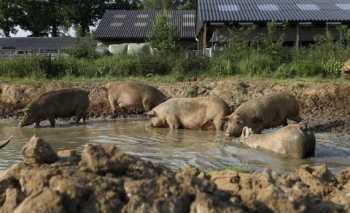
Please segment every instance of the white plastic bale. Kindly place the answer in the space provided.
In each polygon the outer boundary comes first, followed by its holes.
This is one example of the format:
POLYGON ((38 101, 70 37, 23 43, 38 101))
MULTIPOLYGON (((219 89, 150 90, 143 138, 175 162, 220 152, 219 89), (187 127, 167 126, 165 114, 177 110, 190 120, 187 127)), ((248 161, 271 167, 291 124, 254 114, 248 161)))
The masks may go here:
POLYGON ((111 54, 116 55, 126 54, 128 49, 128 44, 117 44, 113 45, 109 45, 108 49, 111 54))
POLYGON ((128 46, 127 54, 130 55, 135 55, 148 54, 152 54, 151 47, 149 43, 143 43, 139 44, 135 43, 130 43, 128 46))
POLYGON ((98 54, 105 54, 109 52, 109 51, 107 46, 101 43, 98 43, 95 50, 98 54))

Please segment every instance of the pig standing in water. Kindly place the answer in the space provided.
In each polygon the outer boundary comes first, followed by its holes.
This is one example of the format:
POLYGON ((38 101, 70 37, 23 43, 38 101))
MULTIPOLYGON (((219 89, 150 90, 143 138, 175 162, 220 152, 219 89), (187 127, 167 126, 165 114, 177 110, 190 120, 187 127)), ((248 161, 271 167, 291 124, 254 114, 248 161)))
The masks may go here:
POLYGON ((300 159, 314 156, 315 152, 315 137, 313 132, 307 131, 305 127, 304 127, 299 124, 291 124, 271 133, 257 134, 253 134, 251 129, 244 126, 241 138, 241 142, 249 147, 261 149, 271 151, 283 155, 287 157, 296 158, 300 159))
POLYGON ((73 116, 77 117, 76 121, 78 124, 81 118, 85 124, 85 122, 89 105, 89 92, 84 90, 73 88, 75 89, 64 89, 53 91, 48 92, 41 95, 36 99, 32 101, 26 109, 22 110, 24 113, 24 117, 20 123, 20 127, 28 126, 34 123, 36 128, 40 127, 40 122, 44 120, 49 120, 51 127, 55 127, 55 118, 69 118, 73 116))
POLYGON ((109 83, 106 87, 108 91, 108 97, 112 111, 116 113, 118 108, 119 109, 130 111, 130 110, 136 113, 140 113, 150 111, 154 107, 167 100, 167 97, 160 91, 156 88, 148 85, 136 82, 126 82, 124 83, 109 83))
POLYGON ((161 104, 156 107, 151 111, 145 114, 152 116, 151 123, 151 127, 168 127, 171 129, 185 128, 186 129, 210 129, 214 126, 215 130, 222 130, 223 123, 224 121, 224 117, 229 114, 229 107, 221 98, 212 96, 214 97, 183 98, 173 98, 161 104))
POLYGON ((254 133, 261 133, 262 130, 275 127, 282 125, 287 125, 287 119, 297 122, 301 122, 301 118, 299 116, 299 109, 297 101, 295 97, 287 93, 282 92, 280 93, 273 94, 266 96, 260 97, 246 102, 241 105, 230 115, 226 118, 228 121, 228 126, 226 130, 226 136, 233 136, 238 137, 241 135, 243 127, 247 126, 247 127, 251 128, 254 133))

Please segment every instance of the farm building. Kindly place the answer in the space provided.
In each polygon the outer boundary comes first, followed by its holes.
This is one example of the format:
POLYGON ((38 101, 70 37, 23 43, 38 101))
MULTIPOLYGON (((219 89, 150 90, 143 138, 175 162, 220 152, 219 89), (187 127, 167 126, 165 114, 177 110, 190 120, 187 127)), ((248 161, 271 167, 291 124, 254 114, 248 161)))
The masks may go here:
MULTIPOLYGON (((96 39, 106 45, 128 43, 143 43, 148 41, 150 37, 156 18, 163 12, 159 10, 108 10, 104 15, 96 31, 95 35, 96 39)), ((178 40, 186 44, 191 44, 195 46, 195 22, 196 20, 195 11, 189 10, 171 10, 164 13, 169 19, 169 24, 175 27, 176 31, 176 36, 178 40)))
MULTIPOLYGON (((231 33, 229 29, 237 28, 244 26, 254 25, 256 27, 248 39, 252 39, 258 34, 267 32, 267 22, 273 22, 277 25, 283 26, 287 23, 288 28, 284 31, 285 43, 301 45, 313 42, 316 35, 325 34, 327 31, 333 34, 335 38, 341 38, 341 33, 337 30, 337 26, 344 25, 348 26, 350 22, 350 4, 349 0, 257 0, 198 0, 196 23, 196 33, 199 43, 199 48, 206 48, 216 43, 225 42, 231 33)), ((282 28, 276 34, 282 34, 282 28)))
POLYGON ((40 55, 47 55, 54 56, 59 54, 68 49, 74 48, 76 44, 76 39, 68 37, 23 37, 21 38, 0 38, 0 57, 11 57, 31 55, 35 54, 40 55))

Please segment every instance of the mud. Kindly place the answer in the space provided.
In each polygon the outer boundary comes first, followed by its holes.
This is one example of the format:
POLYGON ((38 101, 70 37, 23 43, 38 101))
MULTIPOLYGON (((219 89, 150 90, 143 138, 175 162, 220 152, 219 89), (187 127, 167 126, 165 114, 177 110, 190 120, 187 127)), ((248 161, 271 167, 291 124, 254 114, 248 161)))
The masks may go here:
POLYGON ((99 212, 191 212, 195 213, 204 212, 345 212, 350 210, 350 168, 343 171, 336 175, 332 174, 325 165, 315 167, 303 166, 291 173, 277 173, 268 169, 261 172, 249 173, 244 173, 236 171, 222 171, 205 173, 191 166, 176 172, 160 166, 123 153, 115 146, 109 144, 101 145, 86 145, 81 154, 69 150, 56 152, 42 139, 34 137, 23 147, 23 161, 11 167, 0 174, 0 212, 99 212))
MULTIPOLYGON (((300 82, 284 83, 276 83, 272 81, 252 81, 225 80, 221 81, 200 81, 171 83, 167 84, 163 83, 156 85, 163 93, 170 97, 189 97, 206 96, 215 94, 221 97, 231 106, 232 110, 236 108, 242 103, 252 98, 280 91, 286 91, 296 96, 300 106, 302 118, 317 130, 323 131, 327 130, 346 133, 350 132, 350 108, 348 107, 350 103, 350 88, 347 84, 325 83, 300 82)), ((15 112, 24 107, 35 97, 42 93, 55 89, 71 87, 79 87, 90 91, 90 105, 89 112, 90 118, 106 118, 112 115, 106 92, 102 87, 106 82, 96 83, 65 83, 61 82, 39 83, 35 85, 18 85, 4 82, 0 82, 0 118, 15 118, 21 115, 15 112)))

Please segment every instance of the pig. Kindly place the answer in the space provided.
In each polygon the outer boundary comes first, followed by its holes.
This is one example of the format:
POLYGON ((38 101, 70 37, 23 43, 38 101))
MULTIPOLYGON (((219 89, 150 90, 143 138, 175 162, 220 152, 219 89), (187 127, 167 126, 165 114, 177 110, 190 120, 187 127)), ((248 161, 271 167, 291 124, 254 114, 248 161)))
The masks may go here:
POLYGON ((110 83, 105 86, 108 92, 108 98, 113 113, 116 114, 118 110, 123 111, 132 111, 135 113, 143 113, 149 111, 154 107, 167 100, 167 97, 160 91, 156 88, 152 86, 141 83, 135 82, 126 82, 122 83, 110 83))
POLYGON ((7 144, 9 144, 13 136, 10 136, 8 139, 0 143, 0 149, 4 148, 7 144))
POLYGON ((210 97, 184 98, 172 98, 152 109, 150 112, 146 113, 147 115, 151 116, 151 127, 167 127, 171 129, 177 129, 181 128, 190 129, 210 129, 215 128, 215 130, 222 130, 223 125, 224 121, 224 117, 229 114, 229 108, 227 104, 221 98, 214 96, 210 97))
POLYGON ((40 127, 40 122, 44 120, 49 120, 51 127, 55 127, 55 118, 69 118, 76 115, 76 124, 82 119, 84 124, 87 116, 87 112, 89 105, 89 92, 81 89, 74 88, 72 89, 61 89, 59 90, 46 92, 35 99, 23 110, 24 116, 20 123, 20 127, 28 126, 34 123, 36 128, 40 127))
POLYGON ((290 124, 271 133, 257 134, 253 134, 252 129, 244 126, 242 133, 241 142, 251 148, 256 148, 270 151, 290 158, 301 159, 314 156, 315 152, 315 146, 316 142, 314 133, 306 129, 303 125, 297 124, 290 124))
POLYGON ((243 127, 246 126, 252 129, 254 133, 261 133, 262 130, 288 124, 287 120, 298 122, 302 121, 299 115, 299 107, 296 99, 294 96, 284 92, 280 92, 250 100, 242 104, 230 115, 225 118, 228 122, 228 123, 225 135, 230 136, 238 137, 241 135, 243 127))

